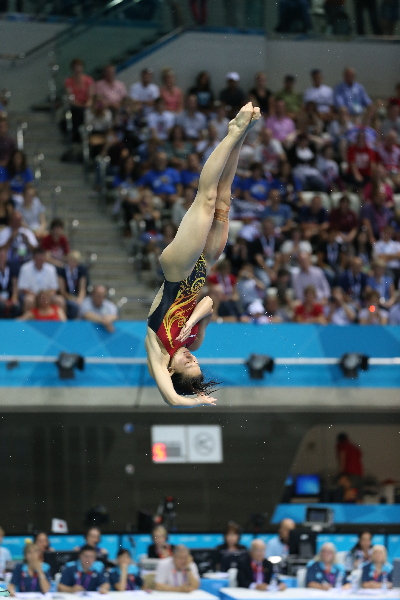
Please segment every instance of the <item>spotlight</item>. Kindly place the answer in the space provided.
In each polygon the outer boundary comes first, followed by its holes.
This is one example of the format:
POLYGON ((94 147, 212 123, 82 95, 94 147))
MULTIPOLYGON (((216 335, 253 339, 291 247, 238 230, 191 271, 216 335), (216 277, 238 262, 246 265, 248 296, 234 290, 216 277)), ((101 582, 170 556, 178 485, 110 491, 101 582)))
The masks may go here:
POLYGON ((272 374, 274 367, 274 362, 272 358, 268 356, 264 355, 256 354, 251 354, 245 364, 247 368, 251 379, 263 379, 265 370, 272 374))
POLYGON ((61 353, 60 354, 56 362, 59 373, 59 379, 75 379, 74 367, 80 370, 84 370, 85 362, 83 357, 77 354, 61 353))
POLYGON ((358 370, 368 370, 369 366, 369 357, 365 355, 357 353, 346 353, 340 358, 339 364, 346 378, 358 378, 358 370))

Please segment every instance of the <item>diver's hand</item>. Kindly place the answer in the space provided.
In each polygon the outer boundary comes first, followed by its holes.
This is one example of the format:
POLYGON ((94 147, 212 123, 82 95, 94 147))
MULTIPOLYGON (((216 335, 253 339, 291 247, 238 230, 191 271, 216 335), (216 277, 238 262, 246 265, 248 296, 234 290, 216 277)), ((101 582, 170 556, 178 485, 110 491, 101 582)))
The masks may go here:
POLYGON ((182 328, 179 334, 176 339, 176 341, 181 342, 182 342, 186 341, 189 337, 191 333, 191 331, 195 324, 191 319, 188 319, 188 320, 182 328))
POLYGON ((205 394, 199 394, 195 399, 197 407, 198 406, 207 405, 211 405, 216 406, 217 399, 214 398, 210 396, 206 396, 205 394))

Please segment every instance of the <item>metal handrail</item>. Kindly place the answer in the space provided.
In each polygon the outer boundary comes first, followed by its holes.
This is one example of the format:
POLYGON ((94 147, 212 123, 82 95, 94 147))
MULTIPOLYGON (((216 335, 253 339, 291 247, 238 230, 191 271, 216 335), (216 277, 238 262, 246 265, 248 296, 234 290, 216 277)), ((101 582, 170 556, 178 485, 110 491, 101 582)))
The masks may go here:
POLYGON ((26 130, 28 126, 26 122, 23 122, 18 124, 17 128, 17 132, 16 136, 17 140, 17 149, 21 151, 25 150, 24 149, 24 133, 26 130))
POLYGON ((62 190, 61 186, 56 186, 52 193, 51 194, 51 209, 52 219, 56 218, 57 217, 58 209, 58 200, 62 190))

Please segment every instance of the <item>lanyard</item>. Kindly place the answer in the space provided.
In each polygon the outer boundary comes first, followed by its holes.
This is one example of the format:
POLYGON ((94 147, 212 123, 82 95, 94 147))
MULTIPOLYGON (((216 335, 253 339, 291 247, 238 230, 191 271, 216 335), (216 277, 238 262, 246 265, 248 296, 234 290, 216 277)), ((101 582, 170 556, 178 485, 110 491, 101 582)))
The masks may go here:
POLYGON ((326 570, 324 571, 326 579, 330 585, 333 585, 335 582, 335 574, 333 573, 329 570, 326 570))
POLYGON ((87 573, 78 571, 77 574, 77 579, 80 580, 80 584, 86 591, 88 587, 92 576, 92 572, 90 571, 87 573), (83 579, 84 575, 85 577, 83 581, 83 579))
MULTIPOLYGON (((173 571, 174 582, 174 586, 176 587, 179 587, 178 578, 178 572, 175 568, 173 571)), ((182 573, 183 581, 183 583, 187 583, 187 581, 188 581, 186 572, 179 571, 182 573)))
POLYGON ((65 266, 65 271, 68 289, 71 294, 74 294, 77 281, 78 281, 78 270, 76 267, 72 272, 68 266, 65 266))
POLYGON ((4 275, 0 270, 0 286, 2 291, 6 291, 8 286, 10 273, 10 268, 7 266, 6 266, 4 271, 4 275))
POLYGON ((327 252, 328 260, 329 264, 333 264, 337 262, 338 254, 338 248, 337 244, 328 244, 327 247, 327 252))
POLYGON ((227 274, 227 276, 223 276, 219 274, 217 276, 218 282, 221 286, 225 295, 228 296, 232 293, 233 289, 230 278, 227 274))
MULTIPOLYGON (((31 579, 31 583, 30 590, 31 592, 36 591, 36 590, 38 579, 36 572, 35 572, 31 579)), ((26 586, 25 579, 29 576, 24 572, 22 572, 21 587, 24 592, 26 591, 26 586)))
POLYGON ((257 563, 259 562, 252 561, 253 576, 255 583, 259 584, 264 582, 263 581, 263 567, 262 563, 257 563))
POLYGON ((276 238, 272 237, 272 241, 264 236, 260 236, 260 240, 263 247, 264 252, 269 258, 274 252, 275 243, 275 239, 276 238))

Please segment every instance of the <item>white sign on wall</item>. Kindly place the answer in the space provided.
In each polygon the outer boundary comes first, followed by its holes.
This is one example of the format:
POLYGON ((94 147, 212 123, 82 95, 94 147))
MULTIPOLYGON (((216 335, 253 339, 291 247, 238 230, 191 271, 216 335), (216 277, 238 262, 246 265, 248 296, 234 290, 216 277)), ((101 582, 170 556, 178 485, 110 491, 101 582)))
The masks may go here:
POLYGON ((221 427, 217 425, 181 426, 158 426, 152 426, 151 432, 152 436, 152 454, 153 462, 162 463, 219 463, 223 462, 222 442, 222 434, 221 427))

